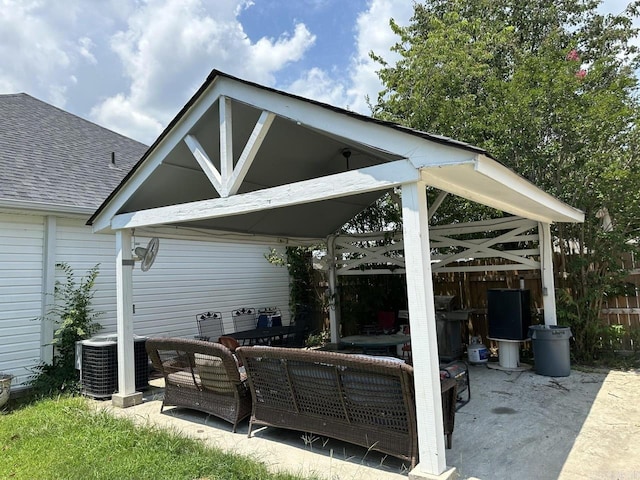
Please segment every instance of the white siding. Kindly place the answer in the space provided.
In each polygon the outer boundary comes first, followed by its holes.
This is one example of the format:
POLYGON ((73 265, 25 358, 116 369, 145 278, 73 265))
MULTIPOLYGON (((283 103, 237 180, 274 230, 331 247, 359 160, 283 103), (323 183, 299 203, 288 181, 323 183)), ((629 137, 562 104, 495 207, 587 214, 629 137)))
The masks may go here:
MULTIPOLYGON (((231 310, 241 307, 277 306, 282 310, 284 323, 289 321, 288 301, 289 280, 286 268, 273 266, 266 261, 267 246, 161 238, 159 251, 155 263, 149 271, 141 272, 137 263, 134 272, 134 332, 139 335, 185 336, 192 337, 197 334, 196 314, 209 310, 222 312, 227 332, 232 331, 231 310)), ((42 317, 44 216, 0 215, 0 371, 15 375, 14 386, 22 385, 32 373, 31 369, 40 362, 41 323, 35 319, 42 317)), ((68 263, 73 269, 77 283, 95 264, 100 264, 93 303, 94 312, 104 312, 96 319, 103 327, 102 333, 116 332, 115 303, 115 236, 95 234, 80 220, 59 217, 56 222, 55 261, 68 263)), ((148 238, 136 237, 136 244, 147 246, 148 238)), ((58 268, 56 279, 63 282, 64 276, 58 268)))
MULTIPOLYGON (((240 307, 253 307, 278 306, 282 310, 285 324, 289 319, 288 304, 289 279, 286 268, 273 266, 266 261, 267 248, 262 246, 168 239, 161 239, 159 251, 154 264, 148 272, 141 272, 137 265, 134 271, 134 302, 135 306, 134 325, 135 333, 143 335, 160 334, 174 336, 191 336, 197 333, 196 314, 206 311, 222 311, 226 332, 233 331, 231 311, 240 307)), ((140 246, 146 246, 148 239, 139 238, 140 246)))
MULTIPOLYGON (((267 247, 247 244, 233 244, 211 241, 184 240, 161 238, 159 251, 155 262, 149 271, 141 272, 137 263, 134 272, 134 332, 139 335, 193 336, 197 334, 196 315, 207 310, 223 312, 226 332, 232 332, 231 311, 239 307, 252 307, 277 306, 282 310, 284 323, 288 322, 289 280, 287 268, 270 265, 266 260, 267 247)), ((115 236, 94 234, 86 226, 66 220, 58 220, 58 260, 70 263, 77 275, 83 274, 97 263, 101 263, 94 302, 95 310, 105 312, 98 320, 104 327, 103 332, 115 332, 115 236)), ((146 247, 149 237, 136 237, 136 245, 146 247)))
POLYGON ((40 362, 40 323, 38 319, 42 314, 43 240, 44 236, 43 217, 36 216, 0 214, 0 371, 15 375, 14 384, 24 383, 32 373, 31 369, 40 362))
MULTIPOLYGON (((96 279, 96 286, 92 304, 95 312, 102 312, 96 321, 104 326, 115 325, 115 306, 116 302, 115 285, 115 240, 113 235, 101 235, 93 234, 90 228, 80 221, 68 219, 58 219, 57 224, 56 253, 56 263, 68 263, 72 268, 77 282, 86 275, 87 271, 99 263, 99 273, 96 279)), ((58 269, 56 277, 57 281, 64 281, 64 274, 58 269)))

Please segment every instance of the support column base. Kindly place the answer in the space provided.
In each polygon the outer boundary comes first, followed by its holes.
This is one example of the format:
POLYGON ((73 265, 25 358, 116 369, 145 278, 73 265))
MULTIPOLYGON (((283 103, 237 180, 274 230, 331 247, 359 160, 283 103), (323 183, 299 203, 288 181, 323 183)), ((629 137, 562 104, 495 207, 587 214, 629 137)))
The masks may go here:
POLYGON ((445 471, 438 475, 434 474, 430 474, 420 471, 420 463, 414 469, 409 472, 408 477, 409 480, 457 480, 459 477, 456 467, 448 467, 445 471))
POLYGON ((133 392, 135 393, 122 395, 118 393, 112 394, 112 406, 120 408, 126 408, 134 406, 143 403, 143 396, 142 392, 133 392))

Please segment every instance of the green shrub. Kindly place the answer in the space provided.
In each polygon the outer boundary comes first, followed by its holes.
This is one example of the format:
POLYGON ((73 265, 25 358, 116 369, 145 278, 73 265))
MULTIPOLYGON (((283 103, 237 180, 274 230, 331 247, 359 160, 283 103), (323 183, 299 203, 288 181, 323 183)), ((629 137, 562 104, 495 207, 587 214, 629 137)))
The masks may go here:
POLYGON ((65 263, 55 265, 65 273, 65 282, 56 281, 54 293, 54 304, 44 317, 45 321, 53 321, 58 326, 54 332, 51 344, 54 350, 53 360, 51 364, 43 362, 36 366, 29 383, 36 395, 47 395, 59 392, 76 390, 78 381, 75 365, 75 342, 89 338, 103 327, 94 321, 103 312, 94 312, 92 305, 95 281, 99 271, 99 263, 90 269, 85 276, 77 283, 72 267, 65 263))

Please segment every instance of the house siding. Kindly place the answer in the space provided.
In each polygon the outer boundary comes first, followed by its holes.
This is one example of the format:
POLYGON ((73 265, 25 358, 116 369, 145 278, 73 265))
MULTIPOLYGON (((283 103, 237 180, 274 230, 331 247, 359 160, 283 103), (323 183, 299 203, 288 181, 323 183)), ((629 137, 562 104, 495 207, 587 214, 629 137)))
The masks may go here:
POLYGON ((14 383, 23 383, 32 373, 29 369, 36 365, 40 358, 40 323, 37 319, 42 315, 42 295, 44 219, 38 216, 0 214, 0 372, 16 375, 14 383))
MULTIPOLYGON (((204 240, 161 238, 159 251, 155 263, 148 272, 142 272, 137 263, 134 269, 134 334, 146 336, 179 336, 192 337, 197 334, 196 314, 210 310, 223 312, 225 331, 233 331, 231 310, 241 307, 277 306, 282 310, 284 323, 288 322, 289 280, 287 269, 269 264, 264 257, 269 247, 250 244, 234 244, 204 240)), ((0 371, 15 375, 14 385, 24 384, 31 370, 40 360, 40 322, 31 320, 42 315, 44 227, 44 217, 25 217, 5 215, 0 217, 0 347, 0 371)), ((100 264, 92 306, 95 312, 101 312, 96 321, 102 325, 101 333, 116 333, 115 235, 95 234, 80 219, 57 218, 55 234, 55 263, 66 262, 71 266, 78 282, 94 265, 100 264)), ((150 238, 135 236, 136 245, 145 247, 150 238)), ((64 281, 63 273, 57 270, 56 280, 64 281)))

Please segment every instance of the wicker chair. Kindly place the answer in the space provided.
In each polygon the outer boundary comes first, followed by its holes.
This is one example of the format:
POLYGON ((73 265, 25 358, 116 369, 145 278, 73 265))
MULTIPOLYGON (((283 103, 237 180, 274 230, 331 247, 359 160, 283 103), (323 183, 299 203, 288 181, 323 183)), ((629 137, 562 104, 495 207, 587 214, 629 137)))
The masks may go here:
POLYGON ((223 334, 222 314, 219 312, 212 312, 208 311, 196 315, 197 326, 199 334, 195 339, 206 341, 214 341, 223 334))
MULTIPOLYGON (((264 425, 308 432, 341 440, 392 455, 408 461, 415 467, 418 456, 413 368, 405 363, 368 357, 321 351, 256 346, 239 348, 235 351, 245 365, 253 401, 253 406, 249 430, 249 437, 254 425, 264 425)), ((444 427, 447 445, 450 449, 455 416, 456 381, 446 378, 441 384, 443 395, 444 427)))
POLYGON ((161 413, 165 406, 185 407, 213 415, 233 424, 234 433, 239 422, 250 415, 251 409, 251 396, 244 378, 240 373, 235 359, 230 350, 218 343, 180 338, 151 338, 146 340, 146 348, 155 369, 161 372, 166 383, 161 413))

